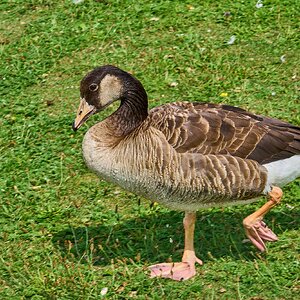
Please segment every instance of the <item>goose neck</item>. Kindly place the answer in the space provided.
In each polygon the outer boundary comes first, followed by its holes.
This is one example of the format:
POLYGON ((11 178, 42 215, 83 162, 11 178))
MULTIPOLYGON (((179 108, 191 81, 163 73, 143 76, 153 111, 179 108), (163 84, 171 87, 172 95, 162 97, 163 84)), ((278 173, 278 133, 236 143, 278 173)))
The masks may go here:
POLYGON ((148 114, 148 104, 146 92, 142 93, 132 92, 128 91, 126 95, 121 98, 121 105, 115 113, 110 116, 110 120, 113 128, 114 135, 119 136, 125 136, 141 125, 143 121, 147 118, 148 114))

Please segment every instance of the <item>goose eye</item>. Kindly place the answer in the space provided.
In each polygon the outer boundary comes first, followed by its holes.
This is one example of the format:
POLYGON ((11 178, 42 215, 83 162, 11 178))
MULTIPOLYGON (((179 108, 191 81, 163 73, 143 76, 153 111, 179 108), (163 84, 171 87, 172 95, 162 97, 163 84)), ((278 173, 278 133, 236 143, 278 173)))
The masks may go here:
POLYGON ((98 89, 98 85, 96 83, 92 83, 89 87, 89 90, 93 92, 97 90, 98 89))

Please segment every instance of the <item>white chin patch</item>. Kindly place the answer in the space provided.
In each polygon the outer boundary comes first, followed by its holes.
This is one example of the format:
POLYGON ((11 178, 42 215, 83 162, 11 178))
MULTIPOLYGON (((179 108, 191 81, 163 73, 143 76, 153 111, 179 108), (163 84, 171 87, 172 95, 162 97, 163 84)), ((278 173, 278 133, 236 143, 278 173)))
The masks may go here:
POLYGON ((107 74, 100 83, 99 96, 101 106, 104 107, 108 105, 116 100, 120 98, 122 87, 122 85, 120 81, 116 76, 107 74))
POLYGON ((300 176, 300 155, 295 155, 289 158, 262 165, 267 169, 268 173, 267 183, 264 192, 267 193, 270 191, 272 185, 277 186, 283 186, 288 183, 294 180, 298 177, 300 176))

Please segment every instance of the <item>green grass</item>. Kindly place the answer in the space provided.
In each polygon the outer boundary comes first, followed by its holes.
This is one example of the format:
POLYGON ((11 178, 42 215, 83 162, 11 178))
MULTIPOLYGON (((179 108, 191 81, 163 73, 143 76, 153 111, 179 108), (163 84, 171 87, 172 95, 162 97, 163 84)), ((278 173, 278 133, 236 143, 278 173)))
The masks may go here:
POLYGON ((299 214, 300 184, 299 180, 286 187, 282 204, 272 210, 266 218, 269 225, 279 236, 279 242, 268 245, 268 254, 259 254, 252 245, 242 243, 244 235, 241 223, 243 218, 265 202, 264 198, 252 205, 199 211, 196 232, 196 252, 206 264, 197 267, 198 275, 192 279, 181 283, 160 279, 149 279, 146 266, 169 259, 179 260, 183 249, 182 213, 170 211, 160 206, 150 207, 149 202, 101 180, 87 170, 82 159, 81 142, 87 128, 111 112, 111 109, 92 119, 76 134, 72 133, 71 126, 79 101, 79 83, 83 75, 95 66, 110 63, 132 72, 142 81, 149 95, 151 107, 166 102, 181 100, 221 102, 240 106, 254 112, 280 118, 300 126, 299 79, 299 8, 293 0, 263 1, 263 8, 255 8, 256 1, 115 1, 111 0, 89 1, 74 5, 71 1, 1 1, 0 48, 1 53, 0 84, 0 169, 0 299, 7 299, 143 299, 300 299, 299 214), (233 45, 226 44, 232 35, 237 37, 233 45), (107 296, 101 296, 101 289, 108 287, 107 296), (179 84, 174 87, 170 86, 173 81, 179 84), (285 63, 279 58, 285 54, 285 63))

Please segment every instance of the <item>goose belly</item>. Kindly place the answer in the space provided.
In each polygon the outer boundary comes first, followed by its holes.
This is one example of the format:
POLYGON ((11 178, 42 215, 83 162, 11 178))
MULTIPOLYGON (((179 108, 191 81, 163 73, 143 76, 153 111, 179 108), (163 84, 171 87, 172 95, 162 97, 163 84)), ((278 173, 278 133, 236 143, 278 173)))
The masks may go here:
POLYGON ((133 144, 124 142, 115 147, 109 147, 95 138, 91 138, 89 131, 85 137, 83 145, 84 158, 88 167, 104 179, 118 185, 127 190, 151 200, 156 201, 172 209, 188 211, 194 211, 202 208, 247 203, 253 202, 261 193, 265 186, 265 177, 266 169, 261 170, 257 163, 249 161, 247 165, 242 159, 236 159, 232 162, 233 158, 209 156, 211 157, 195 155, 181 155, 164 145, 159 145, 160 139, 153 139, 133 144), (248 168, 244 175, 236 171, 248 168))
POLYGON ((239 200, 233 199, 228 195, 214 191, 207 191, 198 186, 185 185, 181 183, 177 184, 166 183, 159 175, 152 172, 145 171, 141 171, 137 174, 126 166, 115 165, 112 161, 109 164, 103 163, 100 169, 99 165, 95 168, 92 169, 102 178, 123 188, 128 191, 144 197, 149 200, 158 202, 167 207, 174 210, 189 211, 195 211, 199 209, 213 207, 229 205, 246 204, 255 201, 258 197, 245 197, 239 200))
POLYGON ((213 207, 229 205, 245 204, 250 203, 256 200, 257 194, 240 195, 240 199, 230 197, 232 196, 215 190, 207 190, 198 184, 194 184, 188 181, 172 179, 166 177, 152 169, 145 168, 145 159, 136 164, 131 159, 125 160, 121 163, 116 159, 115 155, 112 155, 112 151, 103 150, 97 151, 97 155, 93 155, 85 153, 85 159, 88 167, 106 181, 113 183, 131 192, 144 197, 149 200, 158 202, 167 207, 174 210, 189 211, 195 211, 199 209, 213 207))

